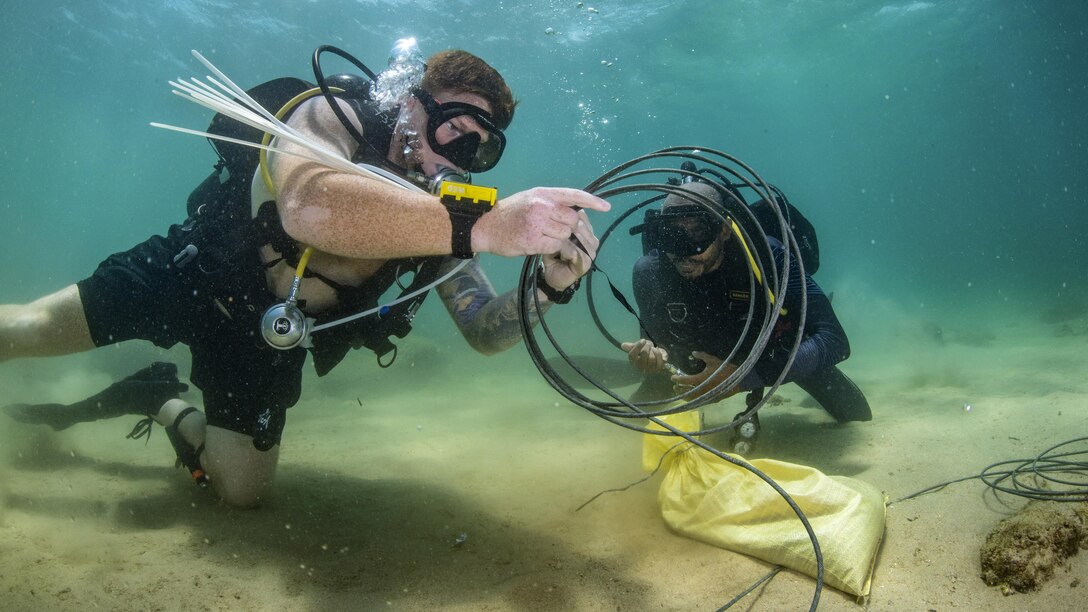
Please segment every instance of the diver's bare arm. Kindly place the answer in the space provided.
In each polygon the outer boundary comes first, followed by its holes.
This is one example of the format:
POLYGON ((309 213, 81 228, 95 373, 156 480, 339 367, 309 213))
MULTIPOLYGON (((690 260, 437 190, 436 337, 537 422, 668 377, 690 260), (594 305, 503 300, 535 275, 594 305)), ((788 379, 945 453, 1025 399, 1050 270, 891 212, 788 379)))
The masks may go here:
MULTIPOLYGON (((452 250, 451 239, 452 227, 448 213, 436 197, 402 189, 362 176, 333 169, 291 154, 271 154, 271 180, 278 188, 276 203, 284 230, 295 240, 331 254, 358 259, 385 259, 424 255, 449 255, 452 250)), ((583 218, 578 209, 609 210, 608 202, 578 189, 537 187, 506 196, 471 228, 472 251, 511 256, 554 253, 561 249, 583 218)), ((287 122, 316 143, 350 158, 357 145, 322 98, 301 104, 287 122)), ((303 152, 301 146, 277 140, 277 146, 286 151, 303 152)))
MULTIPOLYGON (((521 329, 518 321, 517 302, 517 289, 498 295, 484 273, 477 260, 472 260, 449 280, 438 286, 437 292, 462 334, 474 349, 485 354, 496 354, 521 342, 521 329)), ((545 296, 538 291, 542 309, 546 310, 551 306, 545 296)), ((460 261, 451 258, 443 266, 443 274, 460 261)), ((536 312, 530 314, 533 326, 538 321, 536 312)))
MULTIPOLYGON (((449 255, 451 226, 447 212, 436 197, 399 188, 371 178, 331 169, 321 164, 291 154, 276 153, 269 155, 271 176, 278 189, 276 200, 284 230, 294 239, 324 252, 345 257, 363 259, 382 259, 421 255, 449 255)), ((301 104, 287 122, 310 140, 348 159, 358 145, 332 112, 325 99, 317 98, 301 104)), ((276 145, 282 150, 304 152, 298 145, 277 139, 276 145)), ((354 118, 354 112, 345 107, 346 116, 354 118)))

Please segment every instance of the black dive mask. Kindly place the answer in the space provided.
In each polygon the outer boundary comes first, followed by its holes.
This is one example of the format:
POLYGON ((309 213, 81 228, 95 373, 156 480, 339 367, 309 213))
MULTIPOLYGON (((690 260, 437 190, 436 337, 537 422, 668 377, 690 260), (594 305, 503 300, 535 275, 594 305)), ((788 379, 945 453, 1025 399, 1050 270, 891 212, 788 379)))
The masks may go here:
POLYGON ((438 103, 428 92, 418 87, 411 90, 413 95, 419 100, 428 116, 427 137, 429 145, 433 151, 452 162, 458 167, 469 172, 484 172, 493 168, 498 162, 505 148, 506 140, 502 131, 495 126, 489 113, 478 107, 467 103, 455 102, 438 103), (463 134, 443 145, 439 144, 436 137, 437 130, 446 123, 460 116, 469 116, 489 135, 485 141, 478 132, 473 131, 463 134))
POLYGON ((644 233, 646 248, 680 257, 688 257, 701 254, 711 246, 720 233, 723 222, 721 218, 699 205, 670 206, 666 211, 647 210, 644 223, 631 229, 630 234, 644 233))

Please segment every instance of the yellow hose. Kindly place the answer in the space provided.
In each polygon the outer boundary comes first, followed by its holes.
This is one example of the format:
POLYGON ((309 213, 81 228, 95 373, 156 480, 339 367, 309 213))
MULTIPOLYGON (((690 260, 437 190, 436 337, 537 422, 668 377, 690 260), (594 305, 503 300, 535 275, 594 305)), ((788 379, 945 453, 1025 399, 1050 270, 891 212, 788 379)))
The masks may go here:
POLYGON ((310 258, 314 251, 313 246, 307 246, 304 251, 295 270, 295 278, 301 281, 305 269, 310 258))

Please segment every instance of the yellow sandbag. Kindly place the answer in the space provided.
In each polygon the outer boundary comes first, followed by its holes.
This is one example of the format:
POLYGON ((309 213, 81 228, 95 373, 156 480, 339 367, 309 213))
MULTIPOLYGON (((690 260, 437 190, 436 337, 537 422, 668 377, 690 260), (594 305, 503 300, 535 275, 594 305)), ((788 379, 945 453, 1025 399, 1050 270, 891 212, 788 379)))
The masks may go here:
MULTIPOLYGON (((658 494, 664 520, 674 531, 686 536, 816 577, 816 561, 810 538, 796 514, 777 492, 756 475, 685 441, 665 457, 662 467, 665 475, 658 494)), ((769 459, 755 459, 749 463, 777 482, 797 503, 815 531, 824 558, 824 581, 829 586, 860 597, 868 596, 872 571, 885 525, 885 498, 880 490, 853 478, 826 475, 813 468, 769 459)), ((643 448, 643 468, 651 472, 680 438, 645 434, 643 448)), ((698 414, 686 412, 664 418, 670 425, 689 432, 698 428, 698 414)))

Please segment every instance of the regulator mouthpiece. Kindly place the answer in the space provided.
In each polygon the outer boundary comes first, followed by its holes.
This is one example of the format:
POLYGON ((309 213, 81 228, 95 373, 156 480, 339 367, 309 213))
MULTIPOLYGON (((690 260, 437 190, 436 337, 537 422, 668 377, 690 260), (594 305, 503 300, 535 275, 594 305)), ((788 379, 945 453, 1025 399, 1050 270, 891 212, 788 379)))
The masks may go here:
POLYGON ((421 173, 409 173, 409 177, 427 191, 433 195, 438 195, 443 182, 451 182, 467 184, 471 184, 471 175, 444 166, 440 166, 437 172, 430 176, 425 175, 421 173))

